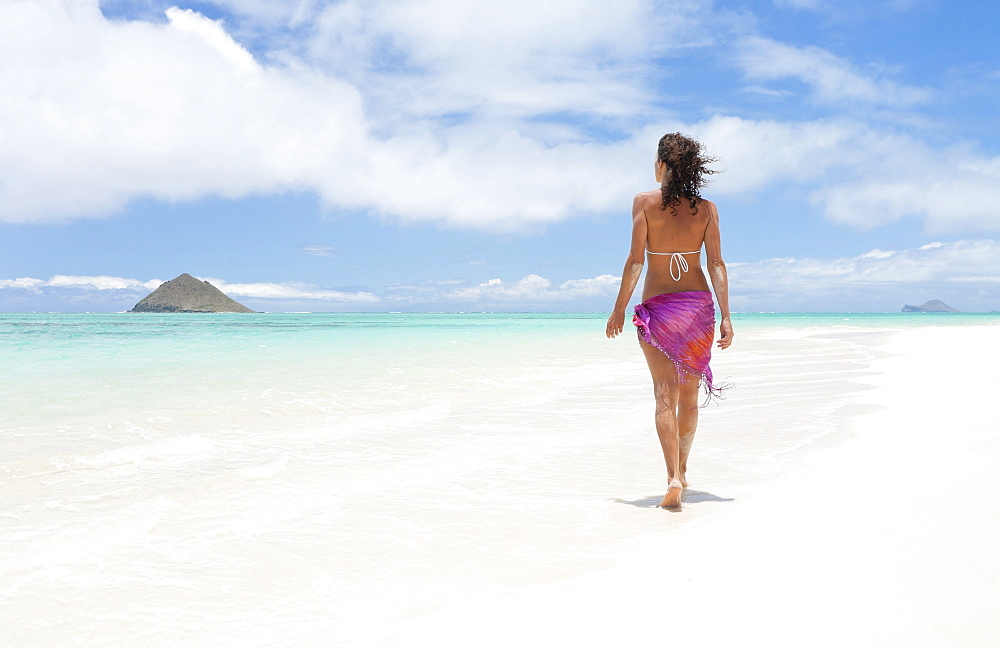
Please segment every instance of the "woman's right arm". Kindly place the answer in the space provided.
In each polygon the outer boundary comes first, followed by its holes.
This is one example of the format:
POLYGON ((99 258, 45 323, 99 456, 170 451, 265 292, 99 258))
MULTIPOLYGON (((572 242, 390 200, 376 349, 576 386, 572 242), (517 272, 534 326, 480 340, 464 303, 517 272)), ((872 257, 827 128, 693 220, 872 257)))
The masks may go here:
POLYGON ((728 277, 726 267, 721 254, 721 239, 718 210, 712 202, 706 201, 709 211, 709 222, 706 228, 705 239, 705 245, 709 275, 719 308, 721 317, 720 326, 720 338, 717 345, 722 349, 728 348, 731 344, 734 334, 730 318, 728 295, 728 277))
POLYGON ((637 194, 633 202, 632 215, 632 234, 629 254, 624 265, 619 292, 612 312, 607 322, 606 333, 607 337, 612 338, 621 333, 624 327, 626 309, 641 275, 645 259, 645 251, 647 231, 647 226, 642 199, 637 194))

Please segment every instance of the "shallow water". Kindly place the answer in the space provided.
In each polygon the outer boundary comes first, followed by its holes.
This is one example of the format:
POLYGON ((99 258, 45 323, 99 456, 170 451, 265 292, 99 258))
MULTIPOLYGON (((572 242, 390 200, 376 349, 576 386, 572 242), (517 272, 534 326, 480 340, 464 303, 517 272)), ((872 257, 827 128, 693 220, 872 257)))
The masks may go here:
POLYGON ((837 430, 837 412, 864 391, 871 344, 889 331, 916 325, 958 325, 983 321, 912 316, 776 315, 736 316, 737 342, 712 363, 717 376, 735 383, 726 401, 703 409, 684 512, 675 515, 656 509, 666 479, 654 432, 649 377, 634 337, 605 340, 603 315, 264 315, 0 315, 0 487, 5 505, 0 516, 0 617, 7 618, 4 645, 287 646, 372 645, 404 637, 408 624, 458 599, 564 579, 613 565, 628 540, 723 513, 764 482, 797 468, 796 453, 837 430))

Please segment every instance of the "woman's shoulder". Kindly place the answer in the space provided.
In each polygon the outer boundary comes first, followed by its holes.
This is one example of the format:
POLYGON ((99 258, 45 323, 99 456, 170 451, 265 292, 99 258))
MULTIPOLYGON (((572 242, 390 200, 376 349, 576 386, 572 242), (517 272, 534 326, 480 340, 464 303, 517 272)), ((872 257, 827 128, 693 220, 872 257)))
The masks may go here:
POLYGON ((660 189, 645 191, 637 193, 635 197, 636 200, 659 200, 662 195, 660 189))
POLYGON ((640 192, 635 195, 634 200, 634 204, 646 207, 654 204, 658 206, 663 198, 660 190, 652 190, 650 191, 640 192))
POLYGON ((718 216, 718 211, 716 206, 714 202, 710 200, 703 198, 698 198, 698 208, 704 208, 709 216, 718 216))

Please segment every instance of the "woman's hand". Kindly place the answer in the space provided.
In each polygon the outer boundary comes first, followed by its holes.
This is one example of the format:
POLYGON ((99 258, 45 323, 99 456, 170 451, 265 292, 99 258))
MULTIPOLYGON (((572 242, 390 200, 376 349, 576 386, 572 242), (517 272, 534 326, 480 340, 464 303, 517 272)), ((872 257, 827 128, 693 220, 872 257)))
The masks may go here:
POLYGON ((612 312, 607 321, 606 334, 608 338, 614 338, 622 332, 625 320, 625 314, 624 310, 619 311, 617 310, 612 312))
POLYGON ((720 338, 717 343, 718 347, 721 349, 726 349, 731 345, 734 334, 733 328, 729 318, 723 318, 720 324, 720 338))

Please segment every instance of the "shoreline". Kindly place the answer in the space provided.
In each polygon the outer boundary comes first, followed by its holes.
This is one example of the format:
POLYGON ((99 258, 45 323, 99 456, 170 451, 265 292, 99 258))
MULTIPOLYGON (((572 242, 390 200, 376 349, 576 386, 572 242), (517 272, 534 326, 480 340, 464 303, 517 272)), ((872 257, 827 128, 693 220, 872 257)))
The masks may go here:
POLYGON ((472 632, 488 637, 483 645, 510 645, 515 642, 588 646, 649 645, 680 641, 696 645, 731 645, 753 636, 767 637, 769 645, 872 646, 986 646, 1000 641, 1000 595, 994 585, 1000 578, 1000 520, 1000 480, 994 467, 1000 460, 1000 437, 988 397, 1000 384, 993 369, 1000 360, 1000 347, 978 343, 1000 332, 998 325, 961 330, 950 327, 909 329, 892 333, 873 348, 872 373, 858 403, 840 409, 838 430, 795 453, 803 468, 764 484, 726 513, 664 531, 646 533, 620 547, 616 568, 442 610, 398 634, 384 645, 456 645, 472 632), (939 380, 942 375, 969 375, 972 369, 982 398, 969 399, 965 380, 939 380), (928 359, 923 349, 949 349, 928 359), (932 471, 941 464, 948 467, 940 476, 932 471), (950 402, 957 410, 935 405, 950 402))

